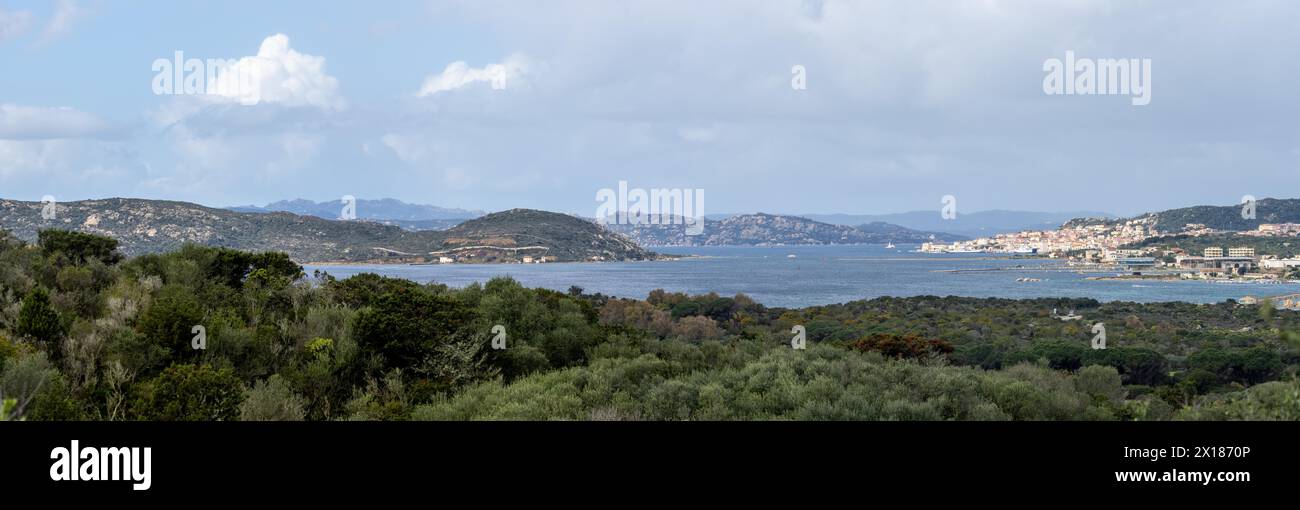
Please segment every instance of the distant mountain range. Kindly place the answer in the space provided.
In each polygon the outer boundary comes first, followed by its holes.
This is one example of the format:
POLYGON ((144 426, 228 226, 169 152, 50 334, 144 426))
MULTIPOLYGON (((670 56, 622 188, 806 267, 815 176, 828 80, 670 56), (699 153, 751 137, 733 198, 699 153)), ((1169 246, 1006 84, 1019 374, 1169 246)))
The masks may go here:
MULTIPOLYGON (((938 210, 879 215, 822 214, 781 215, 785 217, 797 217, 827 224, 859 228, 865 225, 877 225, 859 229, 868 234, 878 234, 894 237, 868 236, 864 242, 925 242, 932 233, 943 242, 1027 230, 1054 229, 1074 218, 1090 217, 1113 219, 1117 217, 1107 213, 1082 211, 1055 213, 994 210, 958 214, 955 220, 942 220, 938 210)), ((485 215, 484 211, 447 208, 429 205, 413 204, 389 198, 379 199, 358 199, 355 212, 358 219, 371 220, 413 231, 430 230, 445 230, 465 220, 485 215)), ((276 201, 265 206, 241 206, 227 208, 234 211, 262 213, 271 212, 285 212, 338 220, 343 206, 340 201, 316 202, 302 199, 276 201)), ((620 231, 640 237, 642 241, 654 241, 653 245, 681 245, 699 242, 682 240, 670 229, 637 234, 624 230, 620 231)), ((753 216, 744 214, 716 214, 706 216, 706 226, 737 216, 753 216)), ((835 236, 823 230, 816 241, 826 245, 835 236)), ((813 241, 790 238, 788 244, 806 244, 813 241)))
POLYGON ((0 200, 0 226, 23 240, 33 241, 40 229, 55 228, 99 234, 119 240, 121 250, 128 255, 169 251, 188 243, 256 251, 282 251, 298 262, 350 261, 387 261, 418 262, 446 257, 460 261, 507 262, 529 258, 561 261, 616 260, 643 260, 657 257, 626 238, 610 232, 588 220, 559 213, 521 209, 500 212, 469 220, 444 231, 412 231, 371 221, 340 221, 283 212, 249 213, 172 201, 116 198, 59 203, 54 220, 41 217, 42 203, 0 200))
MULTIPOLYGON (((1115 219, 1110 213, 1081 211, 1069 212, 985 211, 958 214, 955 220, 944 220, 937 211, 919 211, 896 213, 889 215, 782 215, 821 222, 825 224, 848 226, 876 225, 861 229, 867 236, 863 242, 929 242, 933 233, 938 241, 950 241, 1027 230, 1053 229, 1076 217, 1101 217, 1115 219)), ((445 230, 463 221, 482 216, 485 212, 408 203, 389 198, 385 199, 356 199, 356 218, 362 220, 372 220, 410 230, 445 230)), ((301 199, 272 202, 263 207, 251 206, 228 207, 233 212, 291 212, 297 215, 322 217, 327 220, 337 220, 344 205, 336 199, 323 202, 301 199)), ((637 234, 620 228, 646 246, 678 246, 698 244, 698 239, 687 240, 671 229, 651 229, 637 234)), ((747 215, 706 215, 706 229, 716 222, 747 215)), ((834 236, 823 228, 817 243, 831 243, 834 236)), ((812 243, 814 239, 793 237, 783 243, 812 243)), ((856 234, 848 233, 848 238, 854 238, 856 234)))
MULTIPOLYGON (((879 221, 867 222, 857 226, 831 224, 794 216, 759 214, 727 215, 714 219, 706 219, 704 236, 687 236, 682 222, 638 226, 607 224, 609 230, 623 234, 642 246, 739 245, 775 245, 919 243, 934 240, 946 242, 965 239, 964 236, 935 231, 921 231, 879 221)), ((393 199, 366 200, 358 199, 355 212, 359 219, 396 226, 408 231, 445 230, 469 219, 483 216, 482 212, 406 203, 393 199)), ((336 220, 342 212, 343 204, 339 202, 319 202, 297 199, 271 203, 264 207, 246 206, 228 208, 235 211, 253 213, 284 212, 336 220)))
MULTIPOLYGON (((343 204, 302 200, 276 202, 265 207, 213 208, 185 202, 117 198, 59 203, 55 220, 41 218, 42 203, 0 200, 0 227, 25 240, 34 240, 39 229, 56 228, 100 234, 118 239, 126 255, 168 251, 189 243, 257 251, 283 251, 299 262, 433 262, 442 257, 475 262, 512 262, 526 259, 562 261, 643 260, 660 257, 640 246, 881 244, 963 240, 967 233, 983 236, 1010 231, 1053 229, 1075 217, 1072 223, 1123 221, 1104 213, 1043 213, 996 211, 959 214, 956 220, 942 220, 935 211, 882 215, 810 215, 806 217, 757 213, 706 219, 702 234, 690 236, 682 223, 653 225, 597 225, 593 220, 552 212, 518 209, 484 215, 480 212, 404 203, 393 199, 357 200, 357 221, 336 221, 343 204)), ((1256 219, 1242 219, 1240 205, 1187 207, 1142 215, 1136 218, 1153 218, 1160 232, 1178 233, 1186 223, 1202 224, 1217 230, 1252 230, 1262 223, 1300 223, 1300 199, 1262 199, 1256 203, 1256 219)))
POLYGON ((1082 211, 1058 213, 994 210, 964 213, 959 210, 955 219, 948 220, 941 217, 940 210, 935 210, 876 215, 830 214, 806 214, 801 216, 813 220, 840 225, 860 225, 875 222, 882 222, 921 231, 942 232, 974 238, 1030 230, 1052 230, 1075 218, 1087 217, 1116 218, 1110 213, 1082 211))
MULTIPOLYGON (((465 220, 483 216, 485 212, 408 203, 389 198, 382 199, 357 199, 355 205, 355 218, 365 220, 378 220, 410 230, 444 230, 465 220)), ((319 202, 303 199, 277 201, 262 207, 252 205, 229 207, 231 211, 257 213, 284 212, 327 219, 340 219, 344 205, 341 200, 319 202)))
POLYGON ((686 228, 679 218, 665 217, 657 224, 619 224, 612 220, 607 222, 606 228, 624 235, 645 246, 789 245, 918 243, 935 240, 948 242, 965 238, 945 233, 920 231, 881 222, 875 222, 857 226, 834 225, 801 217, 758 213, 731 216, 718 220, 705 218, 703 231, 697 235, 687 235, 686 228))

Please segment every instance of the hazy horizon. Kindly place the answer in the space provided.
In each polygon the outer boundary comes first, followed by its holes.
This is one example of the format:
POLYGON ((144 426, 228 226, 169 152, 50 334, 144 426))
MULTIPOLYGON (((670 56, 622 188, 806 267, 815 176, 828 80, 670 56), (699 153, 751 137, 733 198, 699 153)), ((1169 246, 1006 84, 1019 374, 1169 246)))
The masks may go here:
MULTIPOLYGON (((786 211, 769 208, 764 209, 741 211, 709 211, 704 215, 710 218, 752 214, 768 214, 786 216, 893 216, 928 213, 941 214, 940 209, 916 209, 876 212, 830 211, 786 211)), ((67 199, 58 198, 58 202, 73 202, 116 199, 164 200, 194 203, 201 206, 220 209, 255 208, 266 208, 276 203, 291 202, 302 200, 317 204, 343 203, 338 199, 317 199, 301 196, 249 203, 217 204, 171 198, 114 195, 110 196, 92 196, 67 199)), ((417 202, 386 196, 360 196, 355 198, 360 201, 396 200, 407 206, 430 206, 442 209, 489 213, 505 211, 512 209, 537 209, 588 217, 595 217, 590 212, 579 209, 556 208, 552 209, 517 206, 510 206, 497 209, 477 207, 455 207, 437 203, 417 202)), ((996 213, 1023 214, 1077 214, 1100 215, 1121 218, 1133 217, 1161 210, 1142 210, 1129 213, 1118 213, 1110 211, 1084 210, 1024 210, 994 208, 977 210, 962 210, 961 215, 996 213)), ((1173 206, 1169 209, 1205 206, 1219 207, 1241 205, 1233 203, 1199 203, 1173 206)), ((41 202, 40 198, 0 196, 0 199, 30 202, 41 202)), ((1257 200, 1300 198, 1281 196, 1260 196, 1257 200)))
MULTIPOLYGON (((60 197, 59 202, 72 202, 119 199, 164 200, 187 202, 206 207, 221 209, 233 209, 249 207, 265 208, 277 203, 292 202, 302 200, 317 204, 342 203, 337 199, 314 199, 307 197, 296 197, 251 203, 229 204, 214 204, 166 198, 152 198, 133 196, 95 196, 64 200, 60 197)), ((769 210, 707 212, 707 218, 751 214, 767 214, 789 216, 817 215, 822 216, 883 216, 902 215, 933 212, 939 214, 938 210, 915 209, 909 210, 882 212, 809 211, 791 212, 769 210)), ((397 200, 403 204, 411 206, 430 206, 443 209, 490 213, 499 212, 523 207, 508 207, 500 209, 491 209, 460 207, 450 207, 434 203, 413 202, 390 197, 354 197, 359 201, 397 200)), ((987 213, 1057 214, 1078 213, 1092 213, 1120 217, 1126 217, 1154 211, 1144 211, 1133 214, 1120 215, 1103 211, 1075 211, 1071 210, 1049 211, 1039 211, 995 209, 963 211, 963 215, 987 213)), ((555 209, 549 211, 577 215, 594 216, 579 210, 567 210, 555 209)), ((0 196, 0 199, 13 200, 36 203, 42 201, 38 198, 34 199, 0 196)), ((1199 205, 1233 205, 1231 204, 1195 204, 1199 205)))

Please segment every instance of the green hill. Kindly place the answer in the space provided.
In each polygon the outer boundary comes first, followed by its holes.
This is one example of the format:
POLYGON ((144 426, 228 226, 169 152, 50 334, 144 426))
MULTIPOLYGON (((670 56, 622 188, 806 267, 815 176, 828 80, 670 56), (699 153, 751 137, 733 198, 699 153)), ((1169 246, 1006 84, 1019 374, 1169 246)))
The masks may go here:
POLYGON ((1239 231, 1257 229, 1260 224, 1271 223, 1300 223, 1300 199, 1280 199, 1266 198, 1256 202, 1256 219, 1242 219, 1242 205, 1216 206, 1198 206, 1176 209, 1155 213, 1158 229, 1163 232, 1177 232, 1186 224, 1203 224, 1214 229, 1239 231))
POLYGON ((438 240, 436 250, 460 254, 482 254, 489 257, 498 252, 521 253, 536 256, 551 256, 560 261, 609 260, 645 260, 658 257, 624 236, 608 230, 588 220, 564 214, 530 209, 511 209, 467 221, 447 230, 435 233, 438 240), (485 246, 499 248, 477 248, 485 246))
POLYGON ((446 231, 411 231, 370 221, 339 221, 281 212, 265 213, 244 213, 183 202, 139 199, 114 198, 59 203, 54 220, 41 217, 41 203, 0 200, 0 226, 23 240, 34 241, 39 230, 52 228, 99 234, 119 240, 123 254, 130 255, 171 251, 187 243, 255 251, 281 251, 301 262, 345 261, 350 262, 420 262, 444 256, 481 262, 512 262, 528 255, 553 257, 557 261, 616 260, 642 260, 656 257, 630 241, 581 218, 549 212, 517 209, 470 220, 446 231))

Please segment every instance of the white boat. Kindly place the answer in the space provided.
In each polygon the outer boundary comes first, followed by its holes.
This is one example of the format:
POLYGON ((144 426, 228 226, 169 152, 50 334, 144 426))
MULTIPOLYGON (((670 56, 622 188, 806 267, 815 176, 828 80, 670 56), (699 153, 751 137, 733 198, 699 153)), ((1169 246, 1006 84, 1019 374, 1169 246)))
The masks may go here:
POLYGON ((894 244, 891 242, 889 242, 886 246, 887 249, 894 249, 896 248, 894 244))
POLYGON ((792 254, 787 255, 787 258, 792 258, 790 259, 796 258, 796 255, 792 254))

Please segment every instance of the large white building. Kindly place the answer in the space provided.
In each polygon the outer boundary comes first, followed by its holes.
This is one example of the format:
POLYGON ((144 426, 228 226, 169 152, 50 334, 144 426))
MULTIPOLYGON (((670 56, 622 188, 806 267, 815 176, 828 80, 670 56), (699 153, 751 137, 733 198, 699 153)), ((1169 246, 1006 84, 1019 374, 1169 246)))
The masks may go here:
POLYGON ((1261 267, 1265 269, 1283 269, 1296 267, 1300 267, 1300 259, 1266 259, 1261 261, 1261 267))

